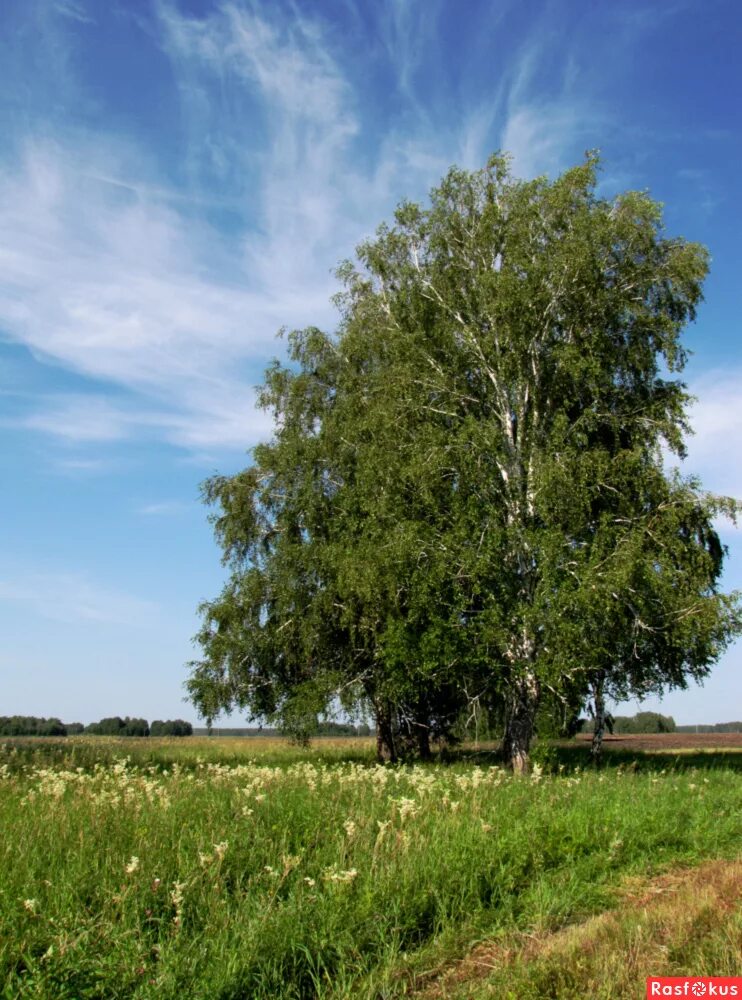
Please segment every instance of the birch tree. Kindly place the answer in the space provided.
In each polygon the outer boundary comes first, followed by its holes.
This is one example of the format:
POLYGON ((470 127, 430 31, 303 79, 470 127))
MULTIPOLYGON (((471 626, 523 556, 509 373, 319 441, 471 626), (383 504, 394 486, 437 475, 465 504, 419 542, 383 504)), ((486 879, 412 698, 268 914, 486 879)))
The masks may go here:
POLYGON ((277 418, 274 441, 255 450, 255 464, 238 477, 210 480, 205 495, 220 508, 215 527, 233 573, 221 598, 204 606, 203 659, 195 664, 189 690, 202 710, 237 705, 286 717, 308 705, 310 712, 336 696, 372 704, 382 757, 395 757, 395 740, 415 740, 424 754, 430 734, 444 734, 465 704, 481 700, 505 711, 504 754, 517 772, 525 770, 541 692, 555 699, 584 690, 606 669, 616 693, 627 676, 652 678, 656 687, 704 674, 737 627, 736 600, 715 594, 723 553, 710 554, 711 520, 717 512, 735 513, 733 501, 712 501, 694 481, 672 483, 663 473, 661 448, 682 454, 688 396, 678 376, 686 360, 680 332, 695 316, 707 267, 706 249, 663 232, 660 208, 645 194, 630 191, 610 200, 596 195, 597 159, 592 156, 554 181, 513 179, 502 155, 476 173, 452 169, 424 206, 407 203, 338 271, 340 324, 333 337, 312 329, 292 335, 290 366, 269 369, 262 400, 277 418), (589 645, 598 630, 600 653, 589 645), (654 640, 640 644, 637 629, 654 640))

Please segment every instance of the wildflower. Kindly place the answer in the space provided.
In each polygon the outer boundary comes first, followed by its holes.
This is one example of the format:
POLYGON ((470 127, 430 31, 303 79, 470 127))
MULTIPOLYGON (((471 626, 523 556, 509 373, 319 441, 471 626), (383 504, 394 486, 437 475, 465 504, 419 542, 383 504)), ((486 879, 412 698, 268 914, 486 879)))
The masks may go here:
POLYGON ((202 867, 207 867, 211 863, 213 859, 213 855, 203 852, 199 851, 198 854, 200 863, 202 867))
POLYGON ((377 820, 378 831, 375 843, 375 850, 382 843, 391 824, 391 820, 381 821, 377 820))
POLYGON ((316 881, 314 878, 308 877, 304 877, 303 881, 310 887, 314 887, 316 885, 316 881))
POLYGON ((38 903, 36 899, 31 898, 23 900, 23 904, 24 908, 29 912, 35 915, 38 909, 38 903))
POLYGON ((419 807, 414 799, 404 797, 397 800, 397 804, 401 821, 404 821, 408 816, 415 817, 419 811, 419 807))
POLYGON ((180 920, 186 884, 176 880, 170 893, 170 900, 175 909, 175 914, 173 921, 177 928, 180 924, 180 920))
POLYGON ((356 833, 357 829, 356 823, 351 819, 345 821, 343 825, 348 838, 352 838, 356 833))
POLYGON ((132 856, 129 861, 125 868, 126 874, 132 874, 139 870, 140 864, 140 859, 136 856, 132 856))
POLYGON ((228 848, 228 841, 222 841, 224 842, 217 843, 213 845, 215 854, 219 860, 222 860, 228 848))
POLYGON ((330 882, 343 884, 347 884, 351 882, 357 877, 358 873, 355 868, 347 870, 340 870, 329 868, 323 873, 323 879, 330 882))

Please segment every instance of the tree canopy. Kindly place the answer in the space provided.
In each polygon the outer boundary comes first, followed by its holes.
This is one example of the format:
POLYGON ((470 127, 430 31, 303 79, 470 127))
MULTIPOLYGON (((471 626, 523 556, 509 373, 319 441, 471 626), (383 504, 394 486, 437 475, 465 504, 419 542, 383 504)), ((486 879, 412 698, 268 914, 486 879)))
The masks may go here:
POLYGON ((679 374, 687 357, 679 336, 699 304, 709 259, 703 246, 664 235, 660 209, 644 192, 598 197, 595 155, 556 179, 517 180, 500 154, 479 171, 450 170, 425 207, 407 202, 338 271, 340 324, 332 336, 312 327, 289 335, 289 365, 273 362, 266 375, 259 402, 275 416, 274 438, 254 448, 252 465, 233 477, 214 476, 203 487, 230 576, 220 596, 202 606, 201 659, 194 663, 188 685, 195 706, 208 718, 234 706, 300 733, 312 731, 317 715, 339 702, 351 711, 365 704, 375 716, 380 757, 429 752, 430 737, 446 737, 462 713, 479 704, 503 718, 505 753, 516 769, 525 769, 539 704, 572 709, 593 693, 627 696, 701 679, 740 626, 737 598, 717 592, 724 553, 714 526, 716 516, 736 513, 734 500, 708 496, 697 481, 664 472, 661 449, 683 456, 688 396, 679 374))

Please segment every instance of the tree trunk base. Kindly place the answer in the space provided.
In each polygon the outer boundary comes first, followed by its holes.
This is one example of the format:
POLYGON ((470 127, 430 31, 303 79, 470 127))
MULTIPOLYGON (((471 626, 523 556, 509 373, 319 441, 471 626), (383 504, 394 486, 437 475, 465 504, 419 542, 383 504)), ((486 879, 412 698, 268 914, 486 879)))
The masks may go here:
POLYGON ((516 687, 507 720, 503 749, 506 762, 516 775, 527 775, 530 771, 529 749, 534 730, 539 694, 538 682, 533 674, 528 674, 516 687))
POLYGON ((388 705, 377 703, 375 711, 377 760, 380 764, 397 762, 398 756, 394 735, 391 712, 388 705))

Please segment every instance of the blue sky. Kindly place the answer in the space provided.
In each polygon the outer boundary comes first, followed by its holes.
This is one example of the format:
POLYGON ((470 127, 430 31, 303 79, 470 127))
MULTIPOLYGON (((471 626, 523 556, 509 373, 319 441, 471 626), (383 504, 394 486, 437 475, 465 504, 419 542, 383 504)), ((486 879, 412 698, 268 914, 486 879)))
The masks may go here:
MULTIPOLYGON (((333 269, 404 197, 421 198, 452 163, 477 168, 498 147, 511 152, 518 175, 555 174, 594 147, 603 151, 602 192, 644 187, 665 204, 668 231, 707 243, 714 258, 704 304, 685 341, 695 353, 685 375, 697 397, 687 470, 700 473, 708 489, 742 497, 742 347, 739 333, 742 209, 739 194, 742 17, 734 0, 666 0, 655 2, 385 0, 302 3, 181 0, 26 0, 0 6, 0 433, 4 478, 0 498, 0 714, 54 715, 85 722, 110 714, 196 718, 182 698, 198 602, 216 596, 223 574, 197 490, 205 475, 240 469, 247 449, 270 430, 265 415, 253 409, 254 389, 267 362, 284 348, 274 337, 279 327, 335 326, 333 269)), ((680 722, 713 722, 742 717, 742 644, 728 652, 704 687, 666 696, 661 706, 680 722)), ((730 552, 725 586, 742 587, 740 532, 724 528, 730 552)))

